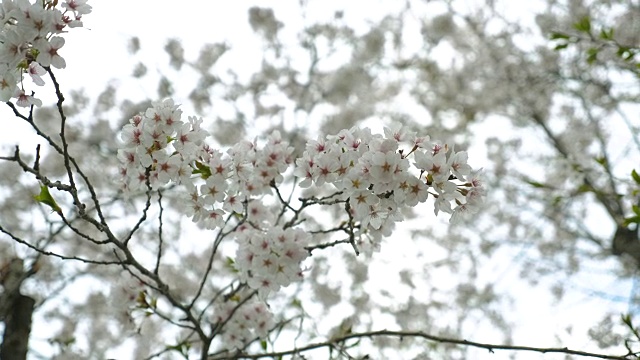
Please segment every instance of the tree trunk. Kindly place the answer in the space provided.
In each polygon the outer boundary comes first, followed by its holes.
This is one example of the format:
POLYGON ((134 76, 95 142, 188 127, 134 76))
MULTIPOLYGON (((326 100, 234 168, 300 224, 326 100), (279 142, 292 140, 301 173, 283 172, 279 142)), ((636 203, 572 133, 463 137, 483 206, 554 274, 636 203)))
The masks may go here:
POLYGON ((35 300, 27 295, 16 294, 8 309, 4 319, 5 327, 2 343, 0 347, 0 359, 5 360, 26 360, 28 348, 28 342, 31 330, 32 316, 35 304, 35 300))
POLYGON ((614 255, 622 255, 626 254, 636 260, 638 266, 640 267, 640 240, 638 236, 638 230, 631 230, 623 226, 619 225, 614 236, 612 243, 612 251, 614 255))

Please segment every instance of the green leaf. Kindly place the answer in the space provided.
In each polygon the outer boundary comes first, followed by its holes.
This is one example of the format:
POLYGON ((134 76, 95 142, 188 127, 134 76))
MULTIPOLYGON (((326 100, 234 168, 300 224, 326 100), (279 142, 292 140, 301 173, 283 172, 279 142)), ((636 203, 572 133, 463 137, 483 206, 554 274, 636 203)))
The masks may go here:
POLYGON ((266 340, 261 340, 260 345, 261 343, 261 347, 263 351, 267 351, 267 344, 266 340))
POLYGON ((200 162, 196 161, 195 164, 196 169, 192 170, 192 174, 198 174, 200 175, 202 179, 208 179, 211 175, 211 171, 210 167, 200 162))
POLYGON ((181 344, 176 344, 178 345, 167 345, 165 348, 165 350, 173 350, 181 352, 181 344))
POLYGON ((566 40, 570 39, 570 36, 566 34, 557 32, 552 32, 550 36, 550 39, 553 40, 562 39, 566 39, 566 40))
POLYGON ((529 180, 524 181, 535 188, 545 188, 548 187, 544 184, 535 181, 529 180))
POLYGON ((591 24, 590 19, 587 15, 573 25, 575 29, 581 32, 590 33, 591 29, 591 24))
POLYGON ((629 61, 633 59, 635 57, 635 53, 631 52, 628 52, 627 56, 623 59, 626 61, 629 61))
POLYGON ((555 207, 559 206, 564 199, 562 196, 557 196, 555 197, 554 197, 551 203, 553 204, 551 205, 555 207))
POLYGON ((625 219, 623 223, 623 226, 628 226, 631 224, 640 224, 640 215, 638 215, 636 216, 630 217, 625 219))
POLYGON ((302 303, 298 298, 294 298, 291 303, 292 306, 294 307, 302 310, 303 308, 302 303))
POLYGON ((640 215, 640 207, 636 205, 632 205, 632 209, 633 211, 636 215, 640 215))
POLYGON ((188 355, 188 354, 190 347, 190 343, 186 341, 182 341, 174 345, 167 345, 164 350, 173 350, 180 353, 180 354, 184 356, 188 355))
POLYGON ((597 58, 598 53, 598 49, 596 48, 589 48, 587 51, 587 60, 586 60, 588 64, 592 64, 597 58))
POLYGON ((54 211, 60 215, 62 215, 62 213, 61 209, 51 195, 47 186, 41 184, 40 189, 40 194, 34 197, 35 200, 44 204, 50 207, 51 207, 52 211, 54 211))
POLYGON ((591 186, 586 184, 581 184, 576 191, 578 193, 583 193, 590 192, 594 191, 592 187, 591 186))
POLYGON ((594 160, 599 164, 604 167, 605 165, 606 167, 607 162, 605 157, 596 157, 594 160))
POLYGON ((612 28, 608 29, 602 28, 600 34, 601 39, 608 40, 612 40, 613 38, 614 29, 612 28))
POLYGON ((227 266, 232 272, 237 273, 239 272, 235 265, 235 262, 233 258, 229 257, 227 257, 226 260, 226 264, 227 266))
POLYGON ((617 55, 621 58, 626 61, 630 61, 631 60, 635 57, 635 53, 634 52, 631 48, 624 46, 619 46, 619 47, 617 51, 617 55))
POLYGON ((633 169, 631 175, 632 177, 636 183, 636 184, 640 185, 640 175, 635 171, 637 170, 633 169))
POLYGON ((623 60, 628 61, 632 60, 635 56, 635 54, 631 49, 627 49, 629 50, 625 51, 622 57, 623 60))
POLYGON ((148 309, 150 306, 147 300, 147 296, 145 291, 144 290, 140 290, 136 298, 137 307, 140 308, 144 309, 148 309))
POLYGON ((554 47, 554 50, 558 51, 564 49, 568 47, 568 43, 561 43, 563 44, 559 44, 554 47))

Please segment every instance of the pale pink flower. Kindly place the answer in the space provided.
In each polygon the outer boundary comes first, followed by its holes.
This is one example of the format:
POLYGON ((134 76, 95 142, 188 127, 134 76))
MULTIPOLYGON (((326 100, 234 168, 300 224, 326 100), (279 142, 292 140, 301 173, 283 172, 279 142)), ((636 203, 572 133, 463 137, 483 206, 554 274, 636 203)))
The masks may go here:
POLYGON ((45 83, 41 76, 45 75, 46 71, 41 65, 36 62, 31 62, 29 65, 28 69, 28 73, 31 77, 34 83, 39 86, 43 86, 45 83))
POLYGON ((371 207, 375 205, 379 202, 379 198, 373 194, 368 190, 360 190, 355 192, 351 195, 350 202, 350 206, 354 211, 356 216, 362 219, 369 214, 371 207))
POLYGON ((446 181, 449 176, 449 165, 447 164, 446 153, 443 151, 439 151, 434 155, 430 153, 426 153, 421 151, 417 151, 414 155, 415 165, 418 169, 423 170, 433 177, 434 181, 446 181))
POLYGON ((17 98, 16 104, 21 107, 27 107, 35 105, 36 106, 40 106, 42 105, 42 101, 30 95, 26 95, 24 91, 25 90, 18 89, 14 95, 15 98, 17 98))
POLYGON ((305 151, 302 157, 296 160, 296 167, 294 171, 294 175, 298 177, 303 179, 299 184, 300 187, 305 188, 311 186, 316 173, 315 158, 311 155, 309 151, 305 151))
POLYGON ((235 195, 231 195, 227 194, 227 196, 224 201, 223 205, 223 209, 227 211, 232 212, 239 213, 239 214, 243 213, 243 204, 239 196, 235 195))
POLYGON ((0 62, 7 64, 9 69, 14 69, 20 62, 24 60, 27 53, 29 51, 30 43, 37 35, 36 31, 30 28, 20 29, 19 33, 13 29, 6 31, 4 31, 3 42, 0 47, 0 62))
POLYGON ((45 67, 52 66, 56 68, 61 69, 66 67, 66 63, 64 59, 58 54, 58 50, 64 45, 65 41, 62 37, 55 36, 48 40, 41 38, 34 43, 34 47, 38 49, 39 53, 37 60, 41 65, 45 67))
POLYGON ((68 0, 62 4, 63 7, 74 12, 79 15, 89 14, 92 10, 91 6, 86 4, 88 0, 68 0))
POLYGON ((204 203, 209 205, 213 204, 217 202, 222 202, 225 197, 225 192, 227 188, 227 184, 224 177, 213 175, 207 178, 205 184, 200 187, 200 192, 202 195, 204 203))
POLYGON ((224 224, 224 212, 219 209, 215 209, 211 210, 206 210, 202 220, 202 224, 205 228, 209 230, 219 228, 224 224))
POLYGON ((456 178, 462 181, 464 181, 466 177, 471 173, 471 166, 467 164, 468 155, 466 151, 462 151, 451 155, 448 161, 448 165, 451 171, 456 178))
MULTIPOLYGON (((10 100, 16 92, 17 88, 17 83, 16 78, 13 71, 8 71, 5 69, 4 71, 0 70, 0 101, 6 102, 10 100)), ((0 66, 1 69, 6 66, 0 66)))

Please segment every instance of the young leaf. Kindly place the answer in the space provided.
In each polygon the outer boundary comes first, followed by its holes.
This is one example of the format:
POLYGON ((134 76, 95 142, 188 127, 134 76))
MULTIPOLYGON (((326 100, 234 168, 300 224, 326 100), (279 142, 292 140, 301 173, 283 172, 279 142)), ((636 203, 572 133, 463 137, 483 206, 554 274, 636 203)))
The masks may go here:
POLYGON ((230 257, 227 257, 226 260, 226 267, 231 271, 235 273, 237 273, 239 272, 235 263, 234 259, 230 257))
POLYGON ((574 24, 574 28, 579 31, 587 33, 590 33, 591 27, 590 17, 586 16, 581 19, 581 20, 574 24))
POLYGON ((568 43, 562 43, 557 45, 554 47, 554 51, 555 49, 556 51, 564 49, 568 47, 568 43))
POLYGON ((52 211, 54 211, 60 215, 62 215, 62 213, 61 209, 51 195, 47 186, 43 185, 41 185, 40 190, 40 194, 35 196, 34 197, 35 200, 44 204, 50 207, 51 207, 52 211))
POLYGON ((535 188, 545 188, 548 187, 544 184, 531 180, 524 181, 535 188))
POLYGON ((623 227, 624 225, 625 227, 631 224, 640 224, 640 216, 634 216, 632 217, 626 218, 623 223, 623 227))
POLYGON ((605 157, 596 157, 594 160, 599 164, 604 167, 607 165, 607 161, 605 157))
POLYGON ((600 37, 604 40, 612 40, 613 38, 613 34, 614 30, 615 29, 611 28, 608 30, 604 28, 602 30, 601 28, 600 37))
POLYGON ((631 175, 632 177, 636 183, 636 184, 640 185, 640 175, 635 171, 637 170, 633 169, 631 175))
POLYGON ((587 51, 587 62, 588 64, 592 64, 597 58, 598 53, 598 49, 596 48, 589 48, 587 51))
POLYGON ((557 32, 552 32, 550 38, 551 40, 564 39, 570 39, 570 36, 566 34, 557 32))
POLYGON ((593 187, 590 187, 592 186, 585 184, 581 184, 576 191, 578 193, 583 193, 590 192, 594 191, 593 187))
POLYGON ((294 298, 291 303, 292 306, 299 309, 303 309, 302 303, 299 299, 295 298, 294 298))
POLYGON ((208 179, 211 175, 211 169, 206 165, 198 161, 195 162, 196 169, 192 170, 192 174, 198 174, 200 175, 202 179, 208 179))

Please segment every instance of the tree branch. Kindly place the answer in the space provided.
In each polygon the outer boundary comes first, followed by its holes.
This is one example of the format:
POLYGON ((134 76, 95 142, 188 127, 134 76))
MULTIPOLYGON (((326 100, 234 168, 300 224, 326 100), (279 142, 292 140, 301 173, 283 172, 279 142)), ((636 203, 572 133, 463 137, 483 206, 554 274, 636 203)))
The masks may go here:
MULTIPOLYGON (((570 349, 566 347, 558 348, 546 348, 526 346, 492 344, 442 337, 429 334, 419 331, 403 331, 380 330, 376 331, 349 334, 344 336, 334 338, 328 341, 312 344, 302 347, 285 351, 259 354, 254 355, 238 353, 231 357, 225 356, 224 359, 247 359, 276 358, 281 356, 292 355, 312 350, 323 348, 333 348, 337 344, 350 340, 379 337, 420 338, 434 342, 485 349, 492 353, 496 350, 519 351, 525 351, 543 353, 556 353, 586 357, 615 360, 622 360, 639 359, 637 353, 630 353, 622 355, 611 355, 588 352, 570 349)), ((223 359, 219 357, 210 357, 208 360, 223 359)))

